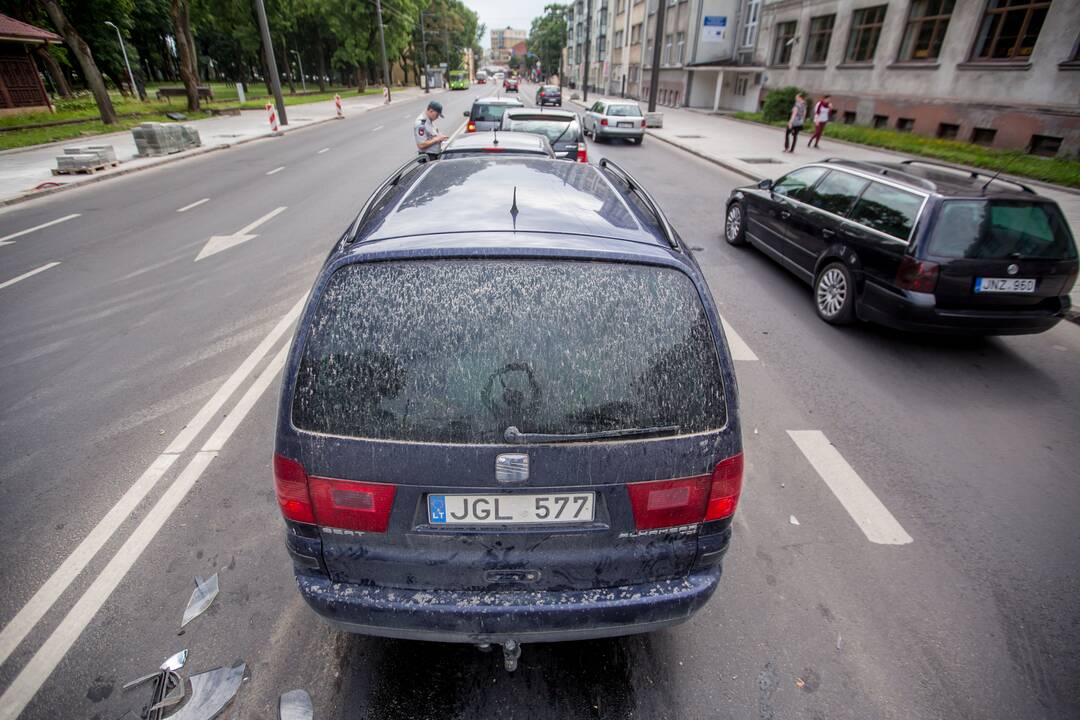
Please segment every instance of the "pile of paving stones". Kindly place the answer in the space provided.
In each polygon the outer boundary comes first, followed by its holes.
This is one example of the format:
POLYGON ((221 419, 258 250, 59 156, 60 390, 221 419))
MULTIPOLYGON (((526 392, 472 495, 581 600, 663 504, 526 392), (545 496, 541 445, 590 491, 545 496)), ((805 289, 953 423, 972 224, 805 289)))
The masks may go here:
POLYGON ((117 165, 118 160, 113 146, 93 145, 91 146, 75 146, 63 148, 64 154, 56 157, 57 167, 52 174, 92 173, 98 170, 117 165))
POLYGON ((202 144, 197 129, 189 125, 146 122, 141 124, 132 130, 139 157, 150 157, 176 153, 191 148, 198 147, 202 144))

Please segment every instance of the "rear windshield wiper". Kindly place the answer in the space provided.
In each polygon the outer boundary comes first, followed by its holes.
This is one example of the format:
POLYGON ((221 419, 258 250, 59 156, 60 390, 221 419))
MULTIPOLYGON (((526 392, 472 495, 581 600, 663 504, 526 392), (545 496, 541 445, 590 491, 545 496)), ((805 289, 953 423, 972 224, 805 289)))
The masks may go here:
POLYGON ((538 433, 523 433, 515 426, 509 426, 504 432, 505 442, 518 444, 567 442, 615 438, 665 434, 677 434, 680 429, 676 424, 669 426, 642 427, 579 433, 556 434, 538 433))

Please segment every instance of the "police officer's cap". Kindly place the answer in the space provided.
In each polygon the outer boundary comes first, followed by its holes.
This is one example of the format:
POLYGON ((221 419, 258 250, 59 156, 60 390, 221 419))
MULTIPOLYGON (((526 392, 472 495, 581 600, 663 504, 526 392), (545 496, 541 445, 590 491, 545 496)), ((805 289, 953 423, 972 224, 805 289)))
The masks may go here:
POLYGON ((428 103, 427 109, 436 111, 439 117, 443 117, 443 107, 441 103, 433 100, 428 103))

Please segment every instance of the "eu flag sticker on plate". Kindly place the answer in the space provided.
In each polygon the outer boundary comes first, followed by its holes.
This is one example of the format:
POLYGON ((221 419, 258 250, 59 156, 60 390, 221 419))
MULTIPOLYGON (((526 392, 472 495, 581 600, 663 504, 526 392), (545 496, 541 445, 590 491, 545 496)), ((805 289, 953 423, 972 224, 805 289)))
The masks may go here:
POLYGON ((429 495, 429 515, 431 523, 445 523, 446 519, 445 496, 439 495, 429 495))

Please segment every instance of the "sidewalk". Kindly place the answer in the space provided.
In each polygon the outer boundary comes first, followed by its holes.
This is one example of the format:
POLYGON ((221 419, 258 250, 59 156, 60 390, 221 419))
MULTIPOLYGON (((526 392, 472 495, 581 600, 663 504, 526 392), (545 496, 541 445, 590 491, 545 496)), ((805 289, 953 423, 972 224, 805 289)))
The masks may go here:
MULTIPOLYGON (((175 154, 148 158, 137 158, 133 134, 130 130, 103 135, 98 135, 39 146, 0 151, 0 206, 9 205, 26 199, 167 163, 262 138, 271 136, 267 113, 262 110, 243 110, 239 115, 214 117, 186 122, 198 129, 202 143, 201 147, 175 154), (83 174, 52 176, 51 169, 56 167, 55 157, 63 153, 63 146, 88 145, 113 145, 121 162, 119 166, 87 175, 83 174), (37 188, 44 183, 49 183, 49 187, 37 188)), ((333 120, 337 111, 332 100, 314 103, 291 105, 286 108, 289 125, 280 127, 285 132, 333 120)), ((381 94, 342 96, 344 115, 348 118, 384 105, 381 94)), ((393 104, 413 99, 423 92, 419 87, 393 92, 393 104)))
MULTIPOLYGON (((799 144, 794 154, 783 153, 784 129, 734 119, 705 111, 665 108, 658 108, 663 114, 663 128, 651 128, 646 131, 649 136, 673 145, 754 181, 766 178, 777 178, 802 165, 832 157, 850 160, 896 162, 900 159, 926 159, 829 139, 827 128, 819 150, 805 147, 810 133, 801 133, 799 144)), ((1074 237, 1080 238, 1080 193, 1023 178, 1016 178, 1045 196, 1052 198, 1058 203, 1073 230, 1074 237)), ((1080 310, 1080 281, 1071 293, 1074 309, 1080 310)), ((570 100, 579 107, 585 107, 580 100, 570 100)), ((606 97, 590 94, 590 100, 606 97)))

